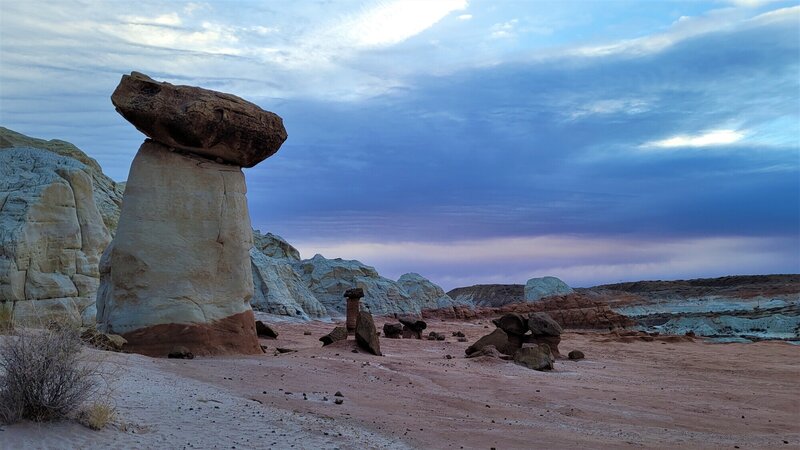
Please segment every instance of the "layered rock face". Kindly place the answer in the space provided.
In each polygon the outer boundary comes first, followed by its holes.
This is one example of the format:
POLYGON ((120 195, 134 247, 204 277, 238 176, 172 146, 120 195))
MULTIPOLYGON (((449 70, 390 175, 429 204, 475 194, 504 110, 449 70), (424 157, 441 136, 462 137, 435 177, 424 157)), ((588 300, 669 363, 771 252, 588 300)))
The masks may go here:
POLYGON ((298 251, 281 237, 270 233, 262 234, 257 230, 253 230, 254 244, 250 251, 250 260, 252 267, 254 286, 254 295, 250 303, 253 309, 273 314, 297 317, 305 320, 327 316, 327 310, 316 298, 297 271, 294 264, 300 262, 300 255, 298 251))
POLYGON ((422 310, 429 309, 450 308, 456 306, 471 306, 471 304, 463 301, 457 302, 444 292, 442 288, 417 273, 406 273, 398 279, 397 284, 407 292, 419 305, 422 310))
POLYGON ((351 288, 362 288, 366 295, 362 300, 362 306, 373 314, 380 315, 397 313, 406 314, 419 314, 421 310, 420 305, 401 287, 394 281, 380 276, 374 268, 354 260, 332 259, 327 259, 318 254, 309 260, 303 260, 296 265, 300 275, 319 302, 323 304, 330 315, 343 315, 345 311, 345 303, 342 298, 342 293, 351 288))
POLYGON ((98 327, 104 332, 120 334, 127 339, 129 350, 155 356, 166 356, 175 348, 182 347, 196 355, 235 353, 260 353, 250 301, 254 291, 250 252, 254 244, 247 205, 245 180, 240 165, 252 166, 275 152, 287 135, 278 117, 238 98, 197 88, 158 83, 140 74, 125 75, 112 98, 120 113, 154 140, 146 140, 135 157, 128 180, 117 233, 101 261, 101 285, 97 303, 98 327), (219 164, 220 159, 237 165, 219 164), (274 130, 280 124, 280 134, 274 130), (177 148, 191 152, 177 152, 177 148))
POLYGON ((501 307, 505 305, 524 301, 533 302, 549 296, 570 294, 574 291, 561 280, 555 277, 543 277, 529 279, 525 285, 513 284, 498 284, 478 285, 456 288, 446 293, 458 303, 466 303, 481 307, 501 307))
POLYGON ((42 149, 77 161, 85 165, 92 178, 93 199, 102 218, 103 223, 111 234, 115 232, 119 218, 121 204, 125 183, 117 183, 103 173, 101 168, 97 161, 87 155, 74 145, 68 142, 56 139, 46 140, 29 137, 6 128, 0 126, 0 151, 20 147, 42 149))
POLYGON ((635 319, 642 328, 653 331, 680 334, 691 332, 724 340, 749 340, 776 339, 800 341, 800 274, 780 275, 733 276, 705 279, 666 281, 642 281, 599 286, 590 289, 605 300, 614 310, 635 319))
POLYGON ((456 288, 446 293, 457 302, 473 304, 480 307, 500 307, 507 304, 523 301, 524 297, 524 286, 516 284, 491 284, 487 285, 478 285, 456 288))
POLYGON ((94 200, 91 169, 77 160, 40 149, 20 147, 0 151, 0 303, 1 313, 18 325, 42 326, 53 320, 64 320, 87 324, 93 322, 95 297, 98 286, 98 263, 101 253, 111 239, 94 200))

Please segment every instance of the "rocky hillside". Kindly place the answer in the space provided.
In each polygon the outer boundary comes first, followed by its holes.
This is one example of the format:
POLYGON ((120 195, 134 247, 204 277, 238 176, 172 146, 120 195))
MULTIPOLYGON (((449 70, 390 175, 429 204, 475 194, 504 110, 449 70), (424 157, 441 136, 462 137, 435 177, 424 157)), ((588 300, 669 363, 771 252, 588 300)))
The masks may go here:
POLYGON ((117 183, 103 173, 101 168, 97 161, 87 155, 71 143, 60 140, 45 140, 29 137, 6 128, 0 126, 0 152, 17 147, 33 148, 42 149, 72 159, 76 160, 84 165, 91 176, 94 199, 106 228, 113 233, 116 229, 119 218, 120 209, 125 183, 117 183))
POLYGON ((634 318, 643 327, 673 333, 693 332, 702 335, 728 339, 777 339, 800 340, 800 274, 783 275, 730 276, 717 278, 667 281, 644 281, 597 286, 591 289, 616 311, 634 318))
POLYGON ((451 308, 458 304, 445 294, 442 289, 418 274, 405 274, 397 281, 383 277, 372 267, 355 260, 329 259, 319 255, 301 261, 299 252, 281 237, 270 233, 262 234, 256 230, 254 234, 255 247, 250 251, 256 293, 251 303, 254 309, 265 312, 302 318, 310 318, 330 316, 340 316, 345 313, 343 291, 356 287, 362 288, 366 294, 362 301, 366 309, 375 314, 419 314, 424 308, 451 308))
POLYGON ((509 304, 524 301, 524 285, 518 284, 484 284, 457 288, 453 289, 446 294, 458 302, 470 303, 480 307, 500 307, 509 304))
POLYGON ((0 312, 0 316, 26 325, 45 325, 52 320, 67 318, 80 323, 93 322, 95 313, 94 305, 99 283, 98 266, 101 254, 111 239, 93 197, 93 170, 78 160, 45 150, 27 147, 0 150, 0 312))
MULTIPOLYGON (((479 285, 454 289, 448 294, 455 299, 472 301, 480 307, 491 307, 496 311, 531 311, 549 308, 568 310, 577 298, 581 302, 590 301, 614 312, 632 318, 635 325, 647 330, 678 334, 693 332, 700 335, 733 340, 783 339, 800 340, 800 274, 781 275, 728 276, 719 278, 665 281, 639 281, 575 289, 573 294, 545 296, 537 302, 525 301, 525 285, 479 285), (544 301, 548 305, 555 303, 558 307, 535 304, 544 301)), ((460 315, 487 315, 487 311, 478 308, 472 312, 465 312, 460 315)), ((586 320, 580 320, 564 326, 586 327, 586 320)), ((601 328, 605 325, 602 320, 596 324, 601 328)))

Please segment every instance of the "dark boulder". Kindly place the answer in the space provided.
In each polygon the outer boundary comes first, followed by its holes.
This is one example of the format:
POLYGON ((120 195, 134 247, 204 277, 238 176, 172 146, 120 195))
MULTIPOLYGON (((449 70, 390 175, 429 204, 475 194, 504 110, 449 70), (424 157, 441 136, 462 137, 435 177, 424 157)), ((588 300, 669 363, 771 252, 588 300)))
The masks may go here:
POLYGON ((577 360, 584 359, 585 357, 584 353, 581 351, 577 350, 573 350, 568 353, 568 358, 571 360, 577 360))
POLYGON ((536 345, 534 346, 526 346, 519 349, 514 355, 514 362, 530 369, 542 371, 553 369, 553 364, 555 359, 550 350, 550 347, 546 345, 536 345))
POLYGON ((319 339, 323 344, 324 347, 338 341, 347 339, 348 335, 346 327, 335 327, 330 333, 324 336, 319 339))
POLYGON ((445 340, 445 335, 441 333, 431 331, 428 336, 428 340, 432 340, 443 341, 445 340))
POLYGON ((558 347, 561 340, 560 336, 532 335, 526 335, 522 337, 522 344, 543 344, 548 346, 555 357, 559 357, 560 353, 558 347))
POLYGON ((356 342, 361 349, 378 356, 382 356, 381 352, 378 335, 371 313, 360 311, 357 318, 355 334, 356 342))
POLYGON ((399 317, 398 319, 401 324, 414 331, 421 332, 427 328, 427 323, 424 321, 413 317, 409 317, 399 317))
POLYGON ((528 330, 528 319, 517 313, 508 313, 497 319, 492 320, 493 324, 504 331, 508 334, 519 335, 524 335, 528 330))
POLYGON ((268 325, 261 321, 256 321, 256 332, 259 337, 271 339, 276 339, 279 334, 275 331, 268 325))
POLYGON ((383 333, 386 338, 397 339, 401 338, 403 330, 403 325, 399 323, 385 323, 383 327, 383 333))
POLYGON ((562 327, 546 313, 542 312, 536 312, 529 314, 527 323, 532 335, 559 336, 562 334, 562 327))
POLYGON ((482 337, 472 345, 466 349, 465 353, 469 355, 489 345, 493 346, 502 353, 508 355, 512 355, 520 348, 522 344, 519 339, 509 339, 509 335, 499 328, 497 328, 491 333, 482 337))
POLYGON ((183 346, 176 346, 168 353, 167 357, 171 359, 193 359, 194 355, 189 349, 183 346))

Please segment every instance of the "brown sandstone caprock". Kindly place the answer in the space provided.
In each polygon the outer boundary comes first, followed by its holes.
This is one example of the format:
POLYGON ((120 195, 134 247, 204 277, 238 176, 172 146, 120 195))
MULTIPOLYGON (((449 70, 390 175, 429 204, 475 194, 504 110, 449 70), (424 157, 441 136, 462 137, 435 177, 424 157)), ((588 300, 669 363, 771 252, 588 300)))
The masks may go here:
POLYGON ((226 163, 244 167, 252 167, 275 153, 286 139, 287 134, 280 117, 236 96, 196 87, 176 85, 156 81, 144 74, 134 72, 123 76, 111 99, 117 111, 145 135, 167 146, 193 153, 215 160, 219 158, 226 163))

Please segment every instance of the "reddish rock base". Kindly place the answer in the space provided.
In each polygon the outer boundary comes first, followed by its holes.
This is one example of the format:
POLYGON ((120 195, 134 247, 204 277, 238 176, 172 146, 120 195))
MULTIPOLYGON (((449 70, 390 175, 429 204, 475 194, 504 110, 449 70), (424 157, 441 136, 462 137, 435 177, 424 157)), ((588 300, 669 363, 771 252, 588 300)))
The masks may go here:
POLYGON ((128 342, 125 346, 125 351, 156 357, 165 357, 178 347, 183 347, 197 356, 202 356, 232 354, 262 354, 256 333, 254 315, 252 311, 247 311, 207 324, 161 324, 137 330, 123 335, 128 342))

